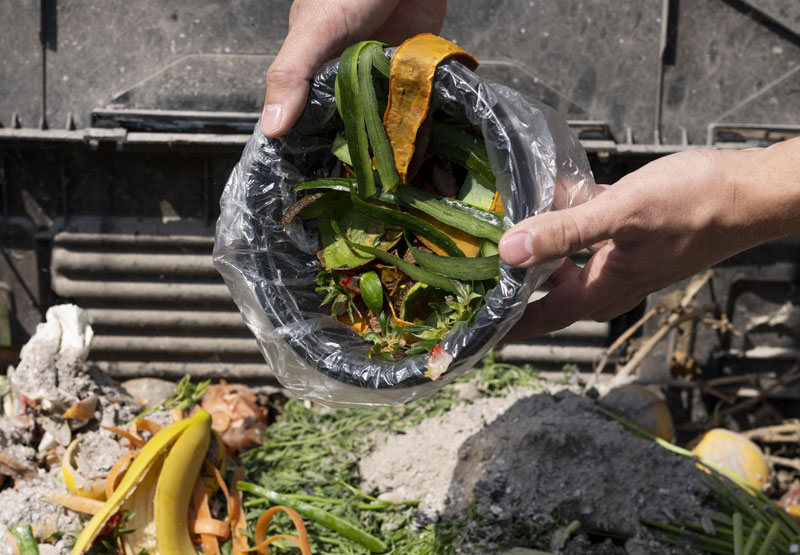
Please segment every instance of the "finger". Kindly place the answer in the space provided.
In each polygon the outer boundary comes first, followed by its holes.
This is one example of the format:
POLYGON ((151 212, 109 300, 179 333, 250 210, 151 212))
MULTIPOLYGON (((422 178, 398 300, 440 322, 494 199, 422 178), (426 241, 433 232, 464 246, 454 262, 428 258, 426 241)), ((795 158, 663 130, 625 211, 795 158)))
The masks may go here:
MULTIPOLYGON (((565 259, 561 266, 554 271, 546 280, 551 287, 557 287, 559 284, 567 282, 572 279, 575 273, 578 273, 582 270, 570 259, 565 259)), ((529 305, 518 324, 517 323, 499 343, 503 343, 525 339, 531 337, 527 332, 523 323, 528 316, 531 305, 529 305)))
POLYGON ((306 103, 310 80, 323 62, 334 56, 333 45, 321 48, 314 35, 297 31, 290 31, 281 49, 266 73, 266 96, 260 124, 261 132, 267 137, 276 137, 285 134, 301 115, 306 103))
POLYGON ((577 270, 578 273, 582 270, 571 259, 567 258, 563 262, 560 267, 555 270, 546 280, 551 287, 555 287, 571 278, 577 270))
POLYGON ((291 9, 289 32, 283 45, 267 72, 267 85, 265 102, 261 120, 261 130, 264 135, 271 137, 279 136, 287 132, 301 115, 305 105, 311 79, 323 63, 337 56, 350 44, 371 36, 380 25, 397 6, 399 0, 371 0, 359 2, 296 0, 291 9))
POLYGON ((612 209, 613 191, 608 190, 586 203, 575 207, 536 215, 521 222, 504 233, 499 244, 499 253, 504 262, 512 266, 527 267, 568 256, 583 248, 589 247, 613 236, 620 211, 612 209))
POLYGON ((517 341, 530 338, 561 329, 586 316, 588 312, 580 307, 583 303, 575 300, 576 296, 584 297, 579 285, 581 269, 575 265, 563 266, 556 275, 558 282, 549 293, 540 299, 528 305, 524 313, 518 322, 506 336, 503 341, 517 341))
POLYGON ((504 339, 510 341, 526 339, 562 329, 577 321, 599 312, 611 305, 622 302, 625 297, 625 283, 620 288, 609 282, 602 270, 607 258, 607 252, 601 251, 593 256, 582 269, 568 260, 548 279, 553 288, 547 295, 529 305, 519 321, 504 339))

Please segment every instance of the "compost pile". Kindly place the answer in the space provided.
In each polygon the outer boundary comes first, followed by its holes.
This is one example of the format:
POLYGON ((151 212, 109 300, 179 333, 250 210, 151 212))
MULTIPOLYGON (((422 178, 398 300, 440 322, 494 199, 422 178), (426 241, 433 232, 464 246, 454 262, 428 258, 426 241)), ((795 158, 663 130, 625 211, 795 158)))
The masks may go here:
POLYGON ((84 362, 92 329, 78 307, 56 307, 23 352, 21 362, 3 381, 0 511, 5 553, 78 553, 91 546, 91 553, 110 553, 244 553, 249 547, 270 545, 274 553, 482 553, 535 548, 551 553, 642 554, 684 552, 727 553, 737 528, 756 545, 774 544, 773 552, 787 552, 799 526, 761 494, 700 470, 681 448, 648 435, 611 416, 606 407, 621 408, 642 425, 662 433, 671 430, 646 417, 653 403, 618 404, 610 393, 599 403, 576 381, 543 382, 531 366, 514 366, 491 357, 434 396, 401 406, 332 410, 283 397, 276 388, 251 388, 238 384, 128 382, 131 391, 145 392, 149 398, 135 398, 104 375, 87 369, 84 362))

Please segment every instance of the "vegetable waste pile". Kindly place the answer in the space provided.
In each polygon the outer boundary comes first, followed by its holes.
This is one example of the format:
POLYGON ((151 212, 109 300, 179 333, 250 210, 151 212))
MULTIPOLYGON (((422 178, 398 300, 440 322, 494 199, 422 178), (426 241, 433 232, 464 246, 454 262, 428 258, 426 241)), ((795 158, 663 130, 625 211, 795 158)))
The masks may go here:
POLYGON ((478 62, 457 46, 435 35, 419 35, 398 46, 390 62, 381 43, 366 41, 350 47, 342 55, 335 84, 337 108, 344 125, 344 135, 337 135, 332 152, 340 160, 333 177, 304 182, 295 188, 302 196, 282 217, 285 228, 297 217, 316 221, 319 237, 317 292, 323 295, 322 306, 329 306, 331 315, 356 330, 371 346, 370 355, 394 361, 406 356, 430 352, 426 376, 437 380, 448 368, 451 358, 438 344, 457 322, 469 323, 479 309, 485 292, 496 284, 499 268, 497 244, 503 232, 503 209, 479 129, 454 123, 431 107, 432 84, 437 64, 452 56, 473 69, 478 62))
MULTIPOLYGON (((756 491, 709 460, 706 474, 697 468, 691 453, 617 419, 576 387, 539 381, 533 368, 507 365, 491 358, 434 396, 401 407, 331 410, 294 400, 269 403, 281 415, 266 427, 265 397, 242 385, 180 382, 171 396, 130 422, 97 431, 81 430, 48 473, 52 478, 27 491, 50 507, 32 515, 22 506, 35 501, 16 498, 19 506, 9 524, 8 553, 218 553, 398 553, 409 554, 509 552, 537 553, 731 553, 736 537, 769 553, 788 553, 798 536, 800 525, 756 491), (114 452, 115 462, 103 473, 91 474, 85 458, 95 456, 96 434, 103 434, 103 449, 114 452), (237 436, 224 433, 244 425, 265 429, 257 444, 243 445, 237 436), (71 521, 51 517, 64 512, 82 516, 71 521)), ((0 494, 0 504, 35 478, 17 474, 0 494)))
MULTIPOLYGON (((534 368, 513 366, 490 358, 436 395, 397 407, 333 410, 281 397, 274 389, 181 380, 168 397, 104 418, 110 405, 137 407, 134 399, 99 373, 87 377, 80 364, 61 376, 63 387, 75 380, 103 394, 96 403, 78 399, 63 412, 48 410, 51 400, 27 398, 14 384, 29 384, 31 351, 23 350, 23 362, 2 381, 3 413, 0 417, 0 471, 5 481, 0 492, 0 553, 208 553, 385 553, 410 554, 503 552, 513 548, 537 549, 552 553, 669 553, 676 543, 682 552, 731 553, 736 542, 772 553, 788 553, 800 530, 791 517, 795 503, 789 498, 784 513, 740 477, 724 478, 731 462, 714 458, 715 433, 696 446, 711 474, 700 472, 687 451, 615 418, 567 379, 558 384, 540 381, 534 368), (71 434, 56 441, 37 431, 36 421, 42 429, 66 422, 71 434)), ((736 469, 747 479, 765 483, 764 468, 752 463, 736 469)))

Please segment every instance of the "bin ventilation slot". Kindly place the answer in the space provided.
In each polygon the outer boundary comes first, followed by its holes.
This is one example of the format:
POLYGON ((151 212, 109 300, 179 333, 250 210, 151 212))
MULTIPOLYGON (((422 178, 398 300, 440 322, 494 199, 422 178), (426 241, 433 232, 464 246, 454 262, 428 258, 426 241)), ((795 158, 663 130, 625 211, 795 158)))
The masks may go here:
POLYGON ((207 236, 145 235, 109 233, 62 233, 54 237, 51 261, 52 289, 57 296, 74 301, 88 310, 92 317, 95 334, 89 361, 118 379, 151 374, 175 379, 188 372, 197 378, 208 376, 242 379, 273 378, 271 371, 264 361, 256 343, 243 321, 211 259, 213 239, 207 236))

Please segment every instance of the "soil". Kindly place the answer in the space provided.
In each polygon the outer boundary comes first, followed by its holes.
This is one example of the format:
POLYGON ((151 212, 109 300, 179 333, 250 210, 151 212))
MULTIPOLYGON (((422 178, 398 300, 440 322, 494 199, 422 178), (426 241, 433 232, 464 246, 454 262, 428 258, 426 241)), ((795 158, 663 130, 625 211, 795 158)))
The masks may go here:
POLYGON ((92 431, 81 436, 81 440, 75 451, 75 461, 78 474, 88 479, 99 479, 105 477, 113 466, 128 450, 123 448, 117 437, 105 432, 92 431))
POLYGON ((584 528, 619 531, 629 536, 622 547, 607 540, 594 544, 583 534, 568 540, 562 553, 610 553, 653 554, 670 552, 666 546, 654 542, 639 518, 666 521, 690 515, 699 508, 706 492, 697 467, 651 442, 636 437, 598 411, 595 401, 566 391, 551 395, 514 390, 506 398, 484 398, 460 405, 439 419, 430 419, 400 435, 378 438, 375 450, 361 461, 360 468, 367 490, 386 492, 380 496, 393 500, 420 498, 420 510, 426 519, 445 519, 462 517, 469 503, 475 500, 477 511, 496 520, 498 540, 517 522, 532 522, 544 526, 551 524, 556 515, 560 522, 580 521, 584 528))
MULTIPOLYGON (((16 482, 14 487, 7 487, 0 491, 0 555, 11 555, 12 551, 5 540, 7 527, 31 524, 47 527, 51 531, 72 531, 80 529, 80 518, 77 513, 68 510, 42 497, 43 492, 66 492, 61 476, 61 466, 55 466, 48 473, 41 469, 37 477, 16 482)), ((54 545, 56 553, 69 553, 69 547, 72 543, 72 539, 60 540, 54 545)))
MULTIPOLYGON (((78 515, 42 497, 46 492, 67 493, 60 464, 51 464, 49 471, 41 467, 48 456, 60 459, 65 449, 75 437, 82 437, 76 456, 78 475, 90 479, 104 476, 124 451, 118 441, 111 440, 112 433, 100 427, 123 425, 139 412, 139 407, 133 397, 102 372, 88 368, 84 365, 92 335, 87 313, 73 305, 59 305, 48 310, 46 321, 38 326, 35 334, 23 348, 19 365, 8 369, 7 377, 11 392, 3 398, 0 413, 0 449, 7 461, 14 461, 14 467, 36 469, 31 472, 10 473, 0 490, 0 554, 9 553, 6 540, 6 527, 30 523, 38 527, 37 538, 45 537, 49 531, 70 531, 81 528, 78 515), (95 411, 91 418, 67 419, 61 417, 75 402, 97 399, 95 411)), ((43 552, 67 553, 71 538, 42 547, 43 552)))

